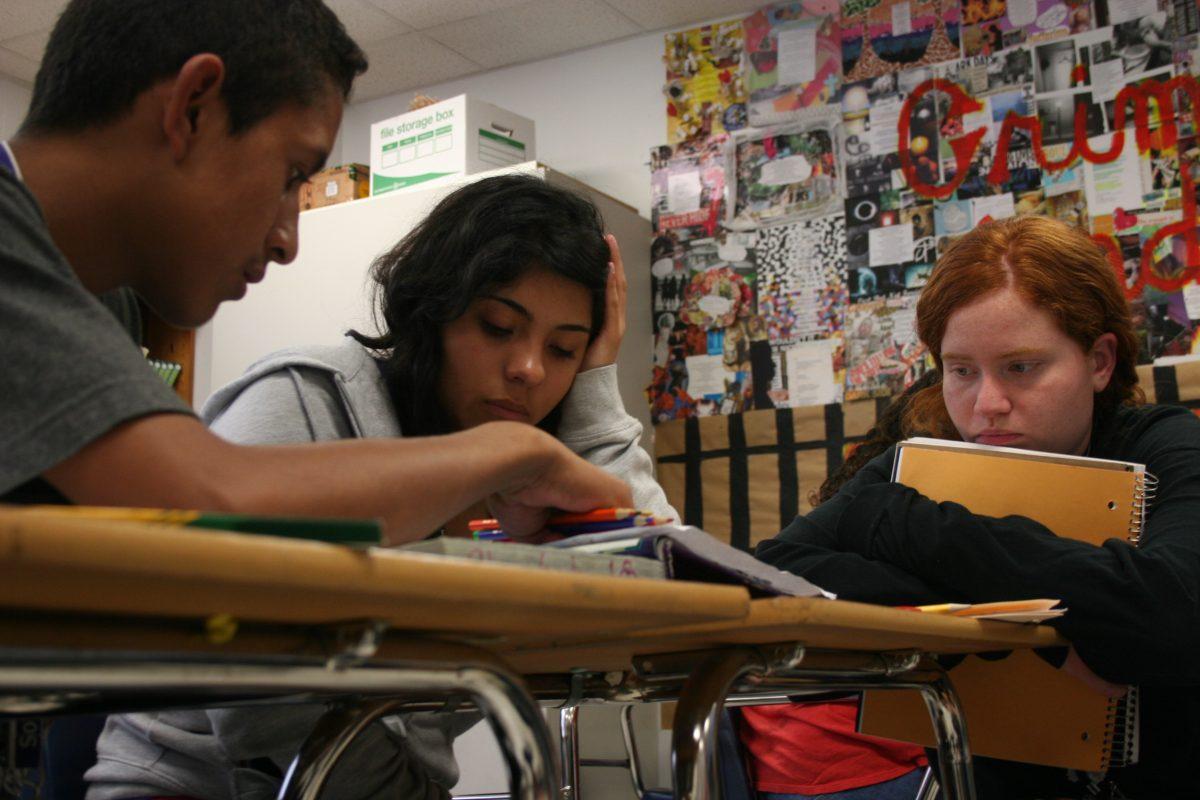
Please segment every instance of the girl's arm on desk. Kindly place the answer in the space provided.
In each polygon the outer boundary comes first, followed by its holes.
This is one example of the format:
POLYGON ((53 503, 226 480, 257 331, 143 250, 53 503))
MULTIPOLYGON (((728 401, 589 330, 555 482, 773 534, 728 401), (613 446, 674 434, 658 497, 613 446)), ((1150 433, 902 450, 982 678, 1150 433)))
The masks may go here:
POLYGON ((862 467, 838 493, 804 516, 798 517, 775 538, 761 543, 754 554, 762 561, 803 576, 820 586, 836 593, 842 599, 889 605, 932 604, 954 599, 940 581, 924 579, 892 563, 841 549, 838 543, 837 531, 840 519, 864 487, 889 480, 893 449, 889 450, 862 467))
MULTIPOLYGON (((1156 407, 1134 412, 1143 416, 1122 433, 1123 455, 1101 453, 1142 462, 1161 480, 1140 549, 1115 539, 1100 547, 1056 536, 1037 522, 1017 516, 998 519, 974 515, 955 503, 936 503, 904 486, 883 481, 859 482, 844 502, 824 515, 823 546, 861 559, 868 564, 885 563, 926 584, 945 587, 948 600, 985 602, 1023 597, 1058 597, 1070 611, 1052 624, 1073 642, 1084 662, 1102 678, 1116 684, 1193 682, 1200 677, 1200 662, 1180 655, 1200 650, 1200 542, 1194 527, 1200 516, 1200 421, 1184 410, 1156 407)), ((827 580, 828 588, 837 592, 839 586, 827 580)), ((803 574, 821 584, 814 573, 803 574)), ((780 536, 786 540, 793 527, 780 536)))

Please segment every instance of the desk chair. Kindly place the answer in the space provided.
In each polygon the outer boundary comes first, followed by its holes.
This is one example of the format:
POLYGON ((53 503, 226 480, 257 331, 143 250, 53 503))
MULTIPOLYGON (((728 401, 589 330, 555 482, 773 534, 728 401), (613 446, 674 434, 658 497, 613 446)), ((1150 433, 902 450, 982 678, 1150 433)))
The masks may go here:
MULTIPOLYGON (((560 709, 560 728, 562 736, 563 800, 583 800, 578 789, 580 769, 587 767, 628 769, 637 800, 672 800, 673 794, 671 787, 648 789, 646 785, 636 745, 632 722, 633 705, 622 706, 619 718, 625 757, 616 759, 582 758, 578 756, 578 737, 576 729, 578 706, 560 709)), ((737 733, 736 710, 726 708, 723 713, 718 738, 719 763, 722 800, 753 800, 756 796, 753 790, 747 758, 737 733)), ((940 786, 932 768, 927 766, 914 800, 937 800, 940 795, 940 786)), ((455 800, 504 800, 508 795, 459 797, 455 800)))
POLYGON ((927 767, 920 787, 919 787, 916 800, 937 800, 940 796, 940 787, 934 771, 932 767, 927 767))
MULTIPOLYGON (((921 779, 913 800, 940 800, 940 786, 936 776, 936 769, 932 765, 924 768, 921 779)), ((773 699, 772 703, 794 703, 819 701, 822 697, 828 701, 845 697, 846 693, 833 693, 811 692, 804 695, 789 695, 773 699)), ((726 709, 726 715, 732 715, 729 721, 733 724, 730 728, 740 749, 740 739, 737 739, 737 727, 741 724, 740 707, 735 706, 732 710, 726 709)), ((744 771, 749 781, 748 796, 753 799, 758 796, 753 791, 753 763, 746 755, 743 759, 744 771)), ((762 705, 770 703, 756 702, 743 705, 762 705)), ((722 759, 727 755, 723 747, 721 751, 722 759)))

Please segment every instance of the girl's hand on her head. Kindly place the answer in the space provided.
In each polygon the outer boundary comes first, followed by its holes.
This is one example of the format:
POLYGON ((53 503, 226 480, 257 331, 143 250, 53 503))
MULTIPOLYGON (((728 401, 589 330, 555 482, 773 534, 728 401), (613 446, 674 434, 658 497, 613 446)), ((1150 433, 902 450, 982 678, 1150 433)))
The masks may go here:
POLYGON ((617 239, 611 234, 606 234, 605 239, 608 244, 612 260, 609 265, 609 273, 606 291, 606 309, 604 326, 588 348, 580 367, 580 372, 609 365, 615 363, 626 328, 627 281, 617 239))

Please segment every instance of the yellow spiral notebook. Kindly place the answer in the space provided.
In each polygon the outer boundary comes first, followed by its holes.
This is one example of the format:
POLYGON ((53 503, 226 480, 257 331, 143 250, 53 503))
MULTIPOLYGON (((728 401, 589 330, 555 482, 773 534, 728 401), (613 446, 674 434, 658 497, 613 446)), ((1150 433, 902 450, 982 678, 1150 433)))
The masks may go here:
MULTIPOLYGON (((1138 544, 1156 481, 1141 464, 931 439, 915 438, 899 443, 892 479, 911 487, 933 500, 957 502, 977 514, 996 517, 1019 515, 1038 521, 1058 535, 1099 545, 1114 537, 1138 544)), ((1018 651, 997 662, 970 656, 948 672, 965 710, 970 747, 975 755, 1091 771, 1134 763, 1137 759, 1137 688, 1114 700, 1091 690, 1079 680, 1054 668, 1030 651, 1018 651)), ((868 692, 861 707, 859 725, 862 733, 934 746, 933 732, 925 706, 917 694, 906 692, 868 692)))

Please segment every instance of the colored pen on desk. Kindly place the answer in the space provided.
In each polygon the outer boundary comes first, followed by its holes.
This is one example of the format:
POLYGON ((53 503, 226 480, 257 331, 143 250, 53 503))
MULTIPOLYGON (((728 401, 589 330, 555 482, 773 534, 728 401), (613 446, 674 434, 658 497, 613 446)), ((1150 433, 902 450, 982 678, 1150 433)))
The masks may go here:
POLYGON ((653 518, 633 518, 625 520, 619 520, 573 524, 547 524, 547 530, 566 536, 570 536, 591 533, 597 533, 637 527, 650 527, 659 523, 653 518))
POLYGON ((513 540, 508 535, 501 530, 497 529, 483 529, 479 530, 472 530, 472 539, 479 541, 491 541, 510 542, 513 540))
POLYGON ((627 508, 603 508, 581 513, 565 513, 551 517, 547 523, 548 527, 593 523, 622 521, 629 520, 635 525, 655 524, 653 513, 647 510, 627 508))
POLYGON ((360 519, 291 517, 228 513, 204 512, 195 510, 83 506, 41 506, 32 505, 21 507, 24 512, 36 515, 54 516, 78 519, 161 524, 232 532, 314 540, 357 547, 377 546, 383 543, 382 527, 376 519, 360 519))
MULTIPOLYGON (((636 509, 607 508, 580 513, 570 513, 557 515, 547 520, 546 527, 552 531, 564 534, 572 534, 598 532, 628 527, 643 527, 661 524, 667 521, 655 517, 652 512, 636 509)), ((500 523, 494 519, 470 520, 468 526, 471 531, 481 531, 500 530, 500 523)))

